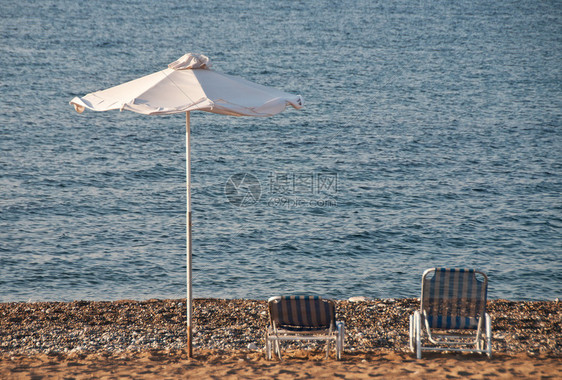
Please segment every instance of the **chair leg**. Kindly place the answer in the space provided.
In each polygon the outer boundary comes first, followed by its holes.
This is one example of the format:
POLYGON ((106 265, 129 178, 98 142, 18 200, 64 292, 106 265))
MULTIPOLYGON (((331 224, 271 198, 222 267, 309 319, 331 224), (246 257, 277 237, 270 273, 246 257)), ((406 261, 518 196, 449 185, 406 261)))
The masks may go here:
POLYGON ((336 360, 341 360, 341 344, 339 334, 336 338, 336 360))
POLYGON ((266 335, 266 356, 267 360, 271 360, 272 358, 271 351, 272 347, 271 340, 270 341, 269 336, 266 335))
POLYGON ((490 359, 492 355, 492 338, 491 323, 491 319, 488 313, 485 314, 486 330, 486 345, 487 355, 490 359))
POLYGON ((345 329, 344 321, 337 324, 337 330, 336 351, 336 356, 337 360, 341 360, 344 349, 345 329))
POLYGON ((415 321, 415 325, 414 330, 416 345, 416 355, 417 359, 421 359, 422 355, 421 350, 421 332, 422 334, 421 317, 420 312, 416 310, 414 319, 415 321))
POLYGON ((280 361, 282 358, 280 342, 281 341, 277 340, 275 342, 275 351, 280 361))
POLYGON ((411 352, 415 353, 414 342, 415 342, 414 337, 414 333, 413 335, 414 329, 414 315, 410 315, 409 320, 409 345, 411 352))

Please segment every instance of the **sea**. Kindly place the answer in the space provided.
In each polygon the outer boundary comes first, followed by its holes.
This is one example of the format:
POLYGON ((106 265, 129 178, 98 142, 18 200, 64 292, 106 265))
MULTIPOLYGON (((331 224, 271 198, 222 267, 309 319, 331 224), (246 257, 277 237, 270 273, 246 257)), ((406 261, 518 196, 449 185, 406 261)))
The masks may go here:
POLYGON ((423 270, 434 267, 475 268, 487 274, 489 299, 554 300, 562 295, 562 7, 559 0, 505 1, 360 0, 356 1, 139 1, 1 0, 0 17, 0 302, 186 298, 186 178, 185 115, 147 116, 125 111, 76 113, 69 102, 73 97, 104 89, 165 68, 188 51, 209 56, 214 69, 304 97, 306 107, 267 118, 233 117, 201 112, 191 113, 191 150, 193 226, 193 298, 262 299, 281 294, 314 294, 333 299, 419 297, 423 270))

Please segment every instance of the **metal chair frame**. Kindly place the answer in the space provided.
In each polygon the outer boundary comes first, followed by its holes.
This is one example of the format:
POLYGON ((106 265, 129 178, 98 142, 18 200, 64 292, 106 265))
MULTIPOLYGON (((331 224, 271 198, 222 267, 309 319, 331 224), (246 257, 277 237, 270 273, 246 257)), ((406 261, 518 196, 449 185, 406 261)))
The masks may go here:
MULTIPOLYGON (((321 341, 326 340, 326 358, 329 358, 329 353, 331 342, 335 342, 336 354, 336 359, 340 361, 344 350, 344 343, 345 327, 344 322, 335 321, 335 305, 333 301, 311 296, 277 296, 272 297, 268 300, 270 325, 267 329, 266 334, 266 353, 268 361, 272 359, 272 350, 282 361, 281 346, 280 342, 287 341, 321 341), (273 308, 280 307, 280 303, 295 301, 307 303, 313 302, 322 304, 326 306, 330 309, 328 325, 319 327, 303 321, 310 320, 309 316, 302 317, 303 322, 289 326, 283 315, 281 315, 273 308)), ((302 313, 306 313, 306 309, 297 311, 302 313)))
MULTIPOLYGON (((491 319, 485 308, 488 278, 482 271, 467 269, 431 268, 424 272, 422 278, 422 289, 420 301, 420 310, 416 310, 410 317, 409 333, 410 337, 410 348, 420 360, 423 351, 450 351, 480 353, 485 353, 490 358, 492 354, 492 338, 491 319), (428 300, 424 299, 427 291, 424 287, 429 286, 427 278, 430 274, 435 274, 438 270, 441 276, 445 274, 451 275, 455 273, 468 274, 472 276, 471 281, 479 282, 484 296, 478 301, 483 302, 480 312, 475 315, 460 317, 470 319, 471 323, 467 326, 459 327, 455 325, 447 326, 431 327, 429 322, 432 317, 424 306, 429 302, 435 303, 448 298, 443 296, 428 300), (445 331, 476 330, 476 333, 458 334, 453 334, 445 331), (424 331, 423 326, 427 335, 427 341, 433 345, 423 345, 424 331), (483 282, 477 279, 476 274, 483 276, 483 282), (467 347, 474 346, 474 348, 467 347)), ((438 318, 449 318, 448 323, 451 317, 439 315, 438 318)), ((459 298, 463 299, 463 293, 459 298)))

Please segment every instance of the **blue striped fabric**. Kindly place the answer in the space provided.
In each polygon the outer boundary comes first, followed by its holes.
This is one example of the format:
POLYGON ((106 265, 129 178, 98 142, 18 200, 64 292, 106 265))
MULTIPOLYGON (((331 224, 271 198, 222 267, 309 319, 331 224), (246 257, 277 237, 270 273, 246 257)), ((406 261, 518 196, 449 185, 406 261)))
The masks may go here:
POLYGON ((328 300, 324 300, 318 296, 284 296, 275 299, 269 303, 270 313, 272 319, 278 328, 296 331, 308 331, 324 329, 335 327, 335 306, 333 302, 328 300))
POLYGON ((444 317, 439 315, 435 317, 431 315, 428 315, 427 318, 429 324, 431 328, 454 329, 476 329, 478 325, 478 319, 476 318, 461 317, 455 316, 448 316, 444 317))
POLYGON ((485 312, 487 292, 487 280, 481 281, 476 276, 476 272, 472 269, 460 269, 436 268, 432 271, 426 272, 422 285, 422 310, 430 327, 446 329, 477 329, 479 319, 483 317, 485 312), (434 277, 429 277, 432 273, 434 277))

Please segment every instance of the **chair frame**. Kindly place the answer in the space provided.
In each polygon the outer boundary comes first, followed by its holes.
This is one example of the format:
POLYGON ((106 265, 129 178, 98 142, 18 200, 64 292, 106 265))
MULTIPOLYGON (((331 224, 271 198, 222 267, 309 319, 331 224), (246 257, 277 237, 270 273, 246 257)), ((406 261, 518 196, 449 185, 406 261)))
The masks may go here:
MULTIPOLYGON (((486 302, 488 278, 483 272, 471 269, 432 268, 425 271, 422 276, 422 288, 420 302, 420 309, 415 311, 410 317, 409 336, 410 334, 410 350, 415 353, 419 360, 422 355, 422 351, 450 351, 480 353, 485 353, 490 358, 492 354, 492 338, 491 319, 489 315, 486 311, 486 302), (430 316, 424 306, 426 302, 432 302, 424 299, 425 293, 426 279, 430 274, 434 274, 439 271, 441 275, 459 273, 467 273, 472 276, 471 281, 479 282, 483 293, 480 302, 483 302, 480 313, 474 316, 476 327, 472 326, 464 327, 451 326, 441 327, 431 327, 429 320, 432 317, 448 317, 446 316, 430 316), (453 334, 446 332, 452 330, 476 330, 476 332, 471 334, 453 334), (423 326, 427 335, 428 345, 423 345, 424 332, 423 326), (483 276, 483 281, 477 280, 476 274, 483 276), (475 346, 471 349, 469 346, 475 346)), ((447 299, 447 297, 441 297, 437 300, 447 299)))
POLYGON ((335 303, 331 300, 327 300, 317 296, 275 296, 268 299, 268 307, 270 324, 266 331, 266 353, 268 361, 272 359, 272 351, 274 351, 280 360, 282 360, 281 347, 281 342, 286 341, 311 341, 315 340, 320 341, 326 340, 326 358, 329 358, 330 345, 332 341, 335 343, 336 355, 336 360, 341 360, 344 349, 345 324, 341 321, 335 321, 335 303), (318 302, 328 306, 330 313, 329 328, 315 328, 308 324, 304 323, 294 329, 288 328, 279 314, 274 312, 273 308, 286 301, 318 302))

